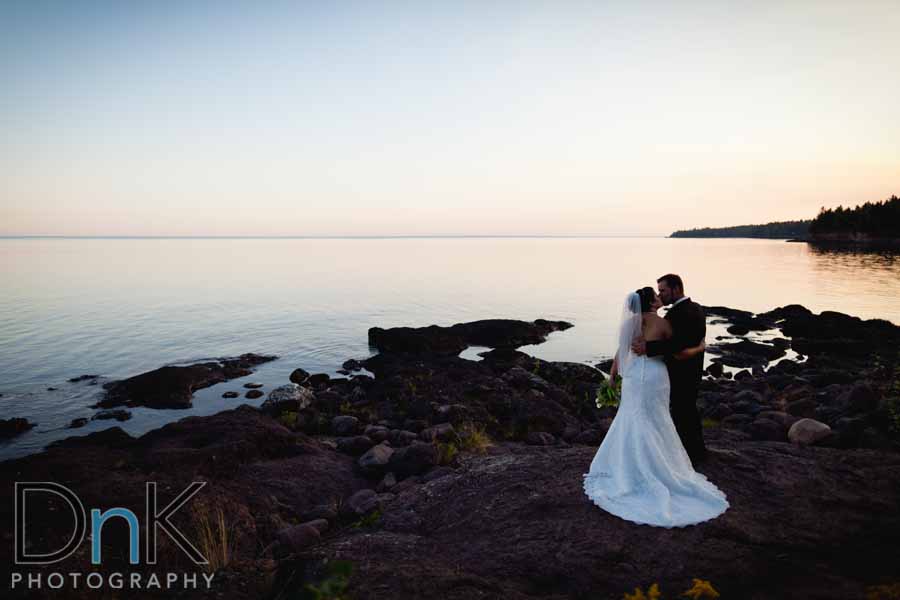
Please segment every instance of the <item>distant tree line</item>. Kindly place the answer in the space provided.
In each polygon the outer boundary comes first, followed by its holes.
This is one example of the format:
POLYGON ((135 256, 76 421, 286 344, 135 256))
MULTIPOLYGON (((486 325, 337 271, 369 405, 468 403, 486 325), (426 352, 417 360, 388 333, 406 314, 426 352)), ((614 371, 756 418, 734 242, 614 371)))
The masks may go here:
POLYGON ((893 194, 890 199, 873 203, 869 202, 851 209, 840 206, 834 209, 821 208, 820 212, 810 225, 810 232, 813 236, 833 234, 862 234, 877 238, 900 238, 900 198, 893 194))
POLYGON ((727 237, 754 238, 779 239, 808 238, 811 220, 775 222, 764 224, 736 226, 720 228, 700 228, 688 230, 682 230, 672 233, 670 237, 677 238, 714 238, 727 237))

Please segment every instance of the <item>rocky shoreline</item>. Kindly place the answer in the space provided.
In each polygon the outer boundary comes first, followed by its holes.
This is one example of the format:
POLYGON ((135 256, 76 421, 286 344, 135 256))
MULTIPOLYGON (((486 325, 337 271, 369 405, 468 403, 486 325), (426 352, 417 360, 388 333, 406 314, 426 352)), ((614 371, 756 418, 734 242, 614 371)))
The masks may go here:
MULTIPOLYGON (((693 577, 711 581, 724 598, 861 598, 870 585, 899 585, 893 553, 900 534, 900 328, 886 321, 868 320, 791 305, 760 314, 721 307, 706 307, 709 318, 727 325, 730 338, 707 342, 712 359, 699 399, 711 459, 698 468, 727 494, 732 507, 720 518, 694 526, 669 530, 631 524, 599 510, 583 494, 580 481, 615 414, 615 407, 598 408, 595 399, 609 366, 538 360, 515 349, 572 326, 564 322, 494 319, 443 327, 371 329, 368 336, 379 355, 345 363, 346 378, 297 370, 257 408, 245 405, 207 417, 188 417, 134 439, 117 427, 54 443, 43 453, 0 463, 0 492, 10 499, 15 481, 54 481, 72 488, 87 507, 123 506, 143 515, 145 481, 155 481, 168 499, 195 480, 207 483, 187 509, 172 519, 190 536, 201 539, 214 514, 218 536, 201 549, 215 557, 212 590, 186 590, 181 597, 250 598, 315 597, 304 586, 340 586, 343 577, 334 566, 346 565, 348 598, 621 598, 623 593, 658 582, 668 596, 689 587, 693 577), (457 356, 469 344, 491 346, 477 362, 457 356), (751 332, 780 331, 768 342, 751 337, 751 332)), ((100 405, 189 406, 192 384, 174 371, 140 376, 110 386, 100 405)), ((127 565, 126 528, 110 521, 103 533, 104 563, 92 570, 87 542, 64 562, 28 571, 136 571, 150 567, 127 565)), ((28 529, 36 549, 61 546, 72 532, 58 506, 35 507, 28 529)), ((159 563, 169 571, 193 568, 165 535, 160 538, 159 563)), ((2 563, 11 566, 13 503, 2 503, 2 563)), ((204 383, 228 376, 207 364, 206 371, 191 371, 204 383)), ((171 597, 172 591, 124 591, 119 597, 171 597)), ((44 592, 11 591, 12 597, 43 597, 44 592)), ((63 597, 94 597, 83 588, 63 597)))

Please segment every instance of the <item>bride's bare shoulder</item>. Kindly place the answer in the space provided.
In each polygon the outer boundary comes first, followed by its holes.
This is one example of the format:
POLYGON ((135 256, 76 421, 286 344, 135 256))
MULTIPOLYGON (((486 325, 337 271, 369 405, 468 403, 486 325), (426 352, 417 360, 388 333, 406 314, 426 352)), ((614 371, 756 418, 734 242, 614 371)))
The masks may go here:
POLYGON ((643 316, 643 321, 644 337, 649 340, 671 337, 672 330, 669 322, 655 313, 645 313, 643 316))

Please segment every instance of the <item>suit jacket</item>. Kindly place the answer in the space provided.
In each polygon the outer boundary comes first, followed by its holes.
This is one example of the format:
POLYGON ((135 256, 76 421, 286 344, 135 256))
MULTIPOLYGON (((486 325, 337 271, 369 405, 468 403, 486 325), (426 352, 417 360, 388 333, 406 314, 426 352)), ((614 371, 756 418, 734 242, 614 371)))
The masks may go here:
POLYGON ((687 360, 677 360, 672 356, 680 350, 698 345, 706 336, 706 320, 705 313, 700 305, 687 298, 670 309, 665 316, 672 326, 673 336, 667 340, 646 341, 646 356, 664 355, 670 376, 670 381, 673 392, 698 388, 702 376, 705 353, 701 353, 687 360))

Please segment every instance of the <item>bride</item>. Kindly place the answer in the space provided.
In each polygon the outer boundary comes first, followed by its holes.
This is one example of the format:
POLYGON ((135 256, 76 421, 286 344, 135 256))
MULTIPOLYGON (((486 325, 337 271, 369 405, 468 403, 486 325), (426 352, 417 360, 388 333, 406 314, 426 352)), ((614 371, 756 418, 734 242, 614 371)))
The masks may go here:
MULTIPOLYGON (((583 485, 585 493, 597 505, 616 516, 637 523, 671 528, 700 523, 722 514, 729 506, 726 496, 702 474, 695 471, 678 435, 669 412, 669 375, 662 356, 649 357, 636 355, 631 349, 631 340, 641 334, 647 340, 669 338, 672 334, 670 323, 655 313, 663 305, 652 288, 646 287, 627 295, 619 328, 619 347, 610 374, 610 382, 614 381, 617 371, 622 377, 621 401, 617 413, 584 478, 583 485)), ((675 359, 686 359, 704 350, 705 344, 676 353, 675 359)))

